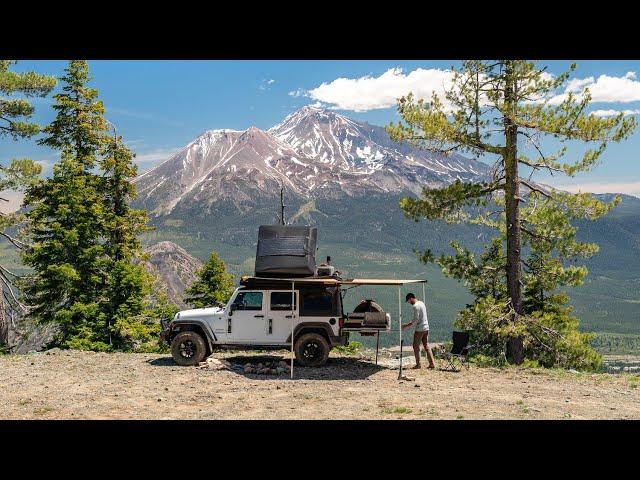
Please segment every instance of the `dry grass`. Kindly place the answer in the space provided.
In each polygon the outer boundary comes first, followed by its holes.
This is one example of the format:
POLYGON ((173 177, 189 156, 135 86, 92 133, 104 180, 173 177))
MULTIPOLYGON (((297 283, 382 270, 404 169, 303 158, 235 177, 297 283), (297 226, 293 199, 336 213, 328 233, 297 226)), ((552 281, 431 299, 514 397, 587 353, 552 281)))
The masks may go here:
MULTIPOLYGON (((210 371, 176 366, 167 355, 147 354, 105 354, 86 352, 60 352, 54 355, 40 354, 0 357, 0 418, 9 419, 182 419, 549 419, 640 419, 640 377, 632 375, 587 374, 535 369, 473 368, 457 373, 434 370, 410 370, 415 382, 397 381, 398 371, 374 365, 354 358, 332 357, 325 367, 317 369, 295 368, 296 378, 292 382, 286 375, 274 376, 243 375, 234 371, 210 371)), ((215 355, 241 364, 256 354, 226 352, 215 355)))

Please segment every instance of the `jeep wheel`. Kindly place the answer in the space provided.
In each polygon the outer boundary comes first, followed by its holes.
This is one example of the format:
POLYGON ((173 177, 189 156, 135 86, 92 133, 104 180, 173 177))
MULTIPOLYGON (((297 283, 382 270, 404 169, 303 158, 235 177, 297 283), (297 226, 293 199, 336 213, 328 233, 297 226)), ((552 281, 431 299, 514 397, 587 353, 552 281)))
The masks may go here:
POLYGON ((171 348, 172 357, 177 364, 183 366, 192 366, 196 365, 203 360, 206 355, 206 346, 205 341, 199 333, 192 331, 185 331, 176 335, 172 341, 171 348))
POLYGON ((303 366, 316 367, 324 365, 328 358, 330 349, 328 344, 324 337, 317 333, 307 333, 299 337, 294 346, 296 360, 303 366))

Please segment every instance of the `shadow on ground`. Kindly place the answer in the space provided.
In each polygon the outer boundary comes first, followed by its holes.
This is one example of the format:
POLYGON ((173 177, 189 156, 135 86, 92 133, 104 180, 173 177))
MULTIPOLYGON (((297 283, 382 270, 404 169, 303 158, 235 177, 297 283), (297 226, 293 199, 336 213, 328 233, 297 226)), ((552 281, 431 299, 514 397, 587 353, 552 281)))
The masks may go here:
POLYGON ((177 367, 178 366, 170 355, 169 357, 164 357, 151 360, 147 360, 146 363, 147 363, 154 366, 177 367))
MULTIPOLYGON (((376 373, 386 369, 386 367, 355 358, 343 357, 329 358, 325 366, 314 368, 301 366, 294 361, 294 379, 315 380, 363 380, 376 373)), ((259 363, 286 361, 291 362, 286 357, 278 355, 251 355, 239 354, 224 357, 233 365, 232 373, 254 380, 263 380, 286 379, 290 378, 289 372, 277 375, 245 373, 243 369, 244 365, 248 363, 255 365, 259 363)), ((151 365, 156 366, 173 367, 177 366, 170 356, 147 361, 151 365)))
MULTIPOLYGON (((309 367, 303 367, 294 361, 294 379, 317 380, 363 380, 385 368, 356 358, 340 357, 334 358, 330 357, 324 366, 315 368, 309 367)), ((247 363, 253 364, 285 360, 288 364, 291 361, 282 356, 274 355, 246 356, 244 355, 227 356, 225 359, 238 368, 234 368, 233 372, 251 379, 262 380, 267 380, 275 378, 290 378, 289 372, 279 375, 246 374, 241 368, 247 363)))

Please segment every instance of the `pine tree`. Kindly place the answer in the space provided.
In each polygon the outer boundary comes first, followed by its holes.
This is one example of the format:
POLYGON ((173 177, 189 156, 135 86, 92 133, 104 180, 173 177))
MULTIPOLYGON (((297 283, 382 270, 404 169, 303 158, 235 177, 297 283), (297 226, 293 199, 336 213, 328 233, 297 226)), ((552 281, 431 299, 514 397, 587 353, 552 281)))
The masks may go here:
MULTIPOLYGON (((540 187, 520 175, 521 169, 528 169, 532 174, 540 170, 571 176, 590 169, 596 164, 609 143, 625 140, 637 126, 635 118, 625 118, 623 114, 610 118, 600 118, 584 112, 591 99, 588 91, 583 92, 581 99, 571 92, 561 97, 557 96, 559 89, 566 85, 574 65, 564 74, 554 77, 533 62, 516 60, 465 61, 460 69, 453 69, 453 83, 443 99, 435 95, 430 102, 415 100, 411 94, 399 100, 398 110, 405 123, 387 126, 388 131, 394 140, 409 140, 420 146, 447 154, 456 151, 495 159, 492 178, 483 182, 457 182, 440 189, 424 189, 421 199, 404 198, 400 206, 410 218, 444 219, 450 222, 466 221, 503 230, 504 256, 493 256, 503 262, 492 267, 504 273, 506 297, 477 298, 475 315, 502 324, 507 319, 507 330, 511 331, 506 343, 506 354, 512 362, 521 363, 525 356, 524 324, 530 319, 525 302, 532 299, 522 291, 541 293, 540 289, 557 286, 563 282, 552 281, 538 289, 524 283, 535 274, 523 276, 524 248, 528 243, 535 250, 539 240, 548 244, 547 251, 538 251, 543 271, 548 271, 554 257, 550 252, 561 253, 564 247, 549 236, 549 228, 560 218, 570 216, 572 209, 582 204, 585 209, 602 212, 614 206, 604 204, 589 196, 573 197, 540 187), (580 141, 592 145, 577 162, 563 162, 566 146, 551 154, 544 153, 549 139, 563 143, 580 141), (522 214, 521 205, 543 197, 547 205, 537 213, 522 214), (485 207, 494 201, 499 204, 502 218, 497 221, 485 207)), ((468 258, 464 252, 457 252, 461 259, 451 258, 443 263, 448 270, 460 270, 468 258)), ((423 260, 433 260, 432 254, 427 250, 423 255, 423 260)))
POLYGON ((103 296, 104 300, 102 308, 106 316, 110 345, 117 349, 125 349, 134 348, 132 343, 144 337, 145 326, 149 322, 145 316, 152 282, 152 278, 139 261, 142 253, 138 235, 148 230, 146 211, 132 209, 130 204, 136 197, 135 185, 131 182, 137 174, 137 167, 133 162, 134 155, 122 142, 120 137, 116 136, 109 139, 101 166, 104 173, 102 191, 105 208, 105 222, 107 237, 103 247, 108 258, 107 270, 108 284, 103 296), (136 328, 135 322, 141 323, 136 328))
MULTIPOLYGON (((571 315, 572 308, 568 305, 569 297, 562 287, 574 287, 583 283, 588 269, 575 263, 576 259, 592 257, 598 250, 597 244, 579 242, 576 238, 577 229, 569 223, 571 219, 586 219, 594 221, 607 213, 616 203, 605 204, 593 199, 587 194, 574 195, 558 192, 554 202, 532 191, 527 197, 527 203, 521 211, 523 223, 535 226, 536 231, 545 234, 523 237, 523 248, 526 253, 523 259, 523 312, 514 323, 506 289, 505 254, 506 230, 503 219, 496 221, 500 233, 480 256, 452 241, 455 255, 443 255, 437 260, 446 274, 463 281, 475 297, 474 303, 463 310, 455 323, 456 327, 472 331, 477 349, 494 358, 503 356, 505 343, 514 336, 522 338, 524 357, 544 366, 596 370, 600 367, 603 358, 590 346, 595 335, 578 332, 578 318, 571 315)), ((499 206, 504 204, 503 199, 496 199, 499 206)))
MULTIPOLYGON (((46 97, 56 85, 56 78, 39 74, 35 72, 18 73, 8 70, 15 61, 7 60, 0 60, 0 94, 4 97, 0 98, 0 139, 9 138, 15 141, 21 139, 28 139, 40 132, 40 126, 30 120, 34 112, 34 107, 29 103, 28 97, 46 97), (16 94, 20 94, 28 98, 10 98, 16 94)), ((41 172, 41 166, 29 159, 13 159, 8 167, 0 164, 0 202, 9 201, 1 195, 4 190, 20 191, 27 187, 35 181, 41 172)), ((19 277, 4 265, 0 264, 0 301, 2 307, 0 313, 0 331, 6 332, 7 328, 3 321, 5 310, 22 308, 22 304, 14 290, 14 280, 19 277)), ((9 229, 16 226, 23 217, 17 213, 4 213, 0 210, 0 235, 10 242, 15 248, 22 249, 23 243, 10 234, 9 229)), ((0 345, 6 340, 6 335, 0 334, 0 345)))
POLYGON ((197 275, 198 279, 185 291, 186 295, 185 302, 191 305, 195 308, 200 308, 222 304, 226 304, 234 290, 233 276, 226 271, 225 265, 216 252, 212 252, 209 258, 202 268, 198 271, 197 275))
POLYGON ((27 215, 31 243, 24 253, 23 261, 35 270, 25 287, 31 309, 30 315, 39 322, 54 322, 60 327, 56 343, 67 347, 108 349, 108 334, 104 316, 99 307, 100 296, 106 282, 106 264, 102 240, 105 236, 104 205, 101 194, 102 179, 93 171, 104 145, 106 127, 102 102, 97 99, 97 91, 87 86, 90 79, 86 61, 70 61, 61 80, 64 84, 62 93, 54 95, 56 117, 44 130, 45 136, 39 143, 61 151, 61 160, 54 166, 53 175, 42 182, 27 189, 25 203, 30 209, 27 215))

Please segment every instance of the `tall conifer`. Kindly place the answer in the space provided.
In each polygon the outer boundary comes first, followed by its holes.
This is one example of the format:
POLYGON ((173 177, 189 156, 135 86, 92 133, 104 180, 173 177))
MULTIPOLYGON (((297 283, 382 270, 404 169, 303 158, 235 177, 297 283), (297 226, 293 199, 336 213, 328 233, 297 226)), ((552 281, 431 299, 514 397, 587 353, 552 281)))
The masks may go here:
MULTIPOLYGON (((4 144, 5 139, 17 140, 30 138, 40 132, 39 125, 30 120, 35 110, 28 97, 45 97, 57 85, 54 77, 42 75, 35 72, 17 73, 9 69, 16 61, 8 60, 0 60, 0 138, 4 144)), ((32 184, 41 172, 41 166, 29 159, 13 159, 8 166, 0 164, 0 235, 14 247, 22 249, 24 244, 10 233, 10 229, 18 224, 22 218, 22 214, 2 212, 2 202, 10 201, 1 193, 5 190, 20 191, 32 184)), ((15 289, 16 273, 0 263, 0 345, 6 342, 8 327, 2 319, 6 319, 5 310, 22 310, 22 304, 15 289)))
POLYGON ((63 84, 62 93, 54 95, 56 117, 44 130, 45 136, 39 143, 60 151, 61 159, 54 167, 52 176, 26 190, 25 205, 31 208, 27 214, 31 242, 22 258, 35 272, 26 286, 32 317, 41 322, 56 322, 60 327, 56 342, 62 345, 86 348, 107 349, 108 333, 104 316, 99 307, 99 300, 107 281, 103 240, 106 232, 104 204, 100 190, 103 180, 94 171, 104 146, 106 126, 103 103, 97 99, 97 91, 87 85, 90 80, 87 61, 71 60, 61 80, 63 84))
MULTIPOLYGON (((546 314, 558 314, 558 302, 550 302, 545 293, 559 286, 578 284, 587 272, 564 267, 565 262, 575 256, 588 256, 594 253, 594 247, 576 242, 573 229, 567 219, 580 216, 595 219, 607 212, 614 204, 604 204, 589 195, 573 195, 542 188, 531 181, 531 174, 543 171, 571 176, 590 169, 596 164, 608 145, 626 139, 636 127, 636 119, 622 114, 609 118, 602 118, 586 113, 591 98, 588 90, 578 96, 573 91, 563 92, 571 72, 553 76, 533 62, 521 60, 474 61, 463 62, 462 67, 453 71, 453 82, 444 99, 434 95, 431 101, 416 100, 410 95, 399 100, 398 109, 404 123, 389 126, 388 131, 395 140, 409 140, 424 147, 447 154, 454 151, 465 152, 493 160, 493 177, 483 182, 457 182, 440 189, 424 189, 421 198, 404 198, 400 206, 410 218, 445 219, 451 222, 466 221, 499 229, 501 243, 493 243, 486 254, 491 264, 475 262, 472 254, 458 245, 456 255, 439 259, 446 273, 470 280, 472 284, 484 284, 483 275, 488 272, 487 279, 498 276, 505 281, 495 297, 477 296, 475 312, 463 311, 468 318, 486 319, 485 324, 499 328, 507 336, 506 354, 514 363, 521 363, 530 349, 527 341, 537 342, 556 353, 553 348, 532 333, 546 314), (563 160, 570 142, 583 142, 589 146, 582 157, 573 162, 563 160), (472 207, 484 206, 493 201, 500 206, 498 213, 472 207), (562 143, 557 151, 548 153, 545 148, 557 142, 562 143), (485 309, 487 298, 495 300, 497 304, 485 309), (535 255, 527 261, 526 247, 535 255)), ((567 337, 568 329, 555 331, 555 338, 567 337)), ((433 257, 428 250, 422 257, 430 261, 433 257)), ((571 320, 574 334, 578 322, 571 320)), ((562 323, 566 326, 568 319, 565 315, 562 323)))

